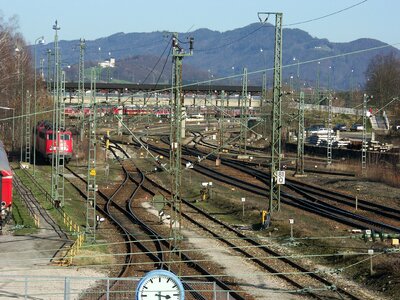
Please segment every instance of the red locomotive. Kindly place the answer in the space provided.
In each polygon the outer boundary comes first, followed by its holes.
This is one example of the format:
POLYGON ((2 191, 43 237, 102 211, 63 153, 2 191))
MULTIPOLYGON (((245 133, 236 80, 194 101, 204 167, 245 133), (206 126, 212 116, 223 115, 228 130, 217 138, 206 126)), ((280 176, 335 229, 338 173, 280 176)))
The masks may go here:
POLYGON ((1 202, 0 221, 0 231, 2 228, 3 224, 5 224, 11 216, 12 204, 12 177, 13 179, 11 168, 9 164, 7 155, 5 151, 3 143, 0 140, 0 198, 1 202))
POLYGON ((60 154, 64 156, 65 161, 67 162, 71 159, 73 152, 73 140, 71 131, 63 129, 59 129, 56 134, 52 127, 52 124, 48 121, 42 121, 37 124, 36 129, 36 151, 44 158, 49 161, 51 160, 52 154, 57 151, 57 143, 59 147, 60 154))

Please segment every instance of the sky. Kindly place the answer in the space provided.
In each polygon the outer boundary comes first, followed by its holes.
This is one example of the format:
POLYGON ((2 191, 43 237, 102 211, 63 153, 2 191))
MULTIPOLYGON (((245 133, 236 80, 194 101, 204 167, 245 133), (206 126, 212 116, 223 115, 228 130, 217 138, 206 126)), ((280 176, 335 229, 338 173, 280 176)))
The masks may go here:
MULTIPOLYGON (((206 28, 222 32, 242 27, 259 21, 257 12, 283 12, 283 28, 297 28, 307 31, 312 37, 325 38, 332 42, 346 42, 361 38, 373 38, 400 48, 400 35, 398 30, 400 26, 400 19, 398 15, 400 8, 400 0, 276 0, 208 0, 194 1, 172 0, 113 0, 71 0, 67 1, 47 0, 0 0, 0 11, 4 21, 14 16, 18 17, 19 30, 23 35, 28 44, 33 44, 39 37, 44 36, 46 43, 54 40, 54 30, 51 30, 56 19, 60 27, 59 36, 60 40, 75 40, 81 38, 91 40, 111 35, 118 32, 139 32, 166 31, 187 32, 202 28, 206 28)), ((270 17, 270 22, 274 23, 274 18, 270 17)))

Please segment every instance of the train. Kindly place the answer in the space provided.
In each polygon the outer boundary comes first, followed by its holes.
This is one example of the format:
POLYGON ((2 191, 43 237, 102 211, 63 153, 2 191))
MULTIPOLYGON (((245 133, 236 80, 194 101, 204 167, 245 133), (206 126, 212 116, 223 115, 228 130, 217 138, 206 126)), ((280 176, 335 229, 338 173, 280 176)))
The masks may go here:
MULTIPOLYGON (((167 118, 170 117, 170 108, 166 106, 162 107, 147 106, 139 105, 126 104, 122 105, 117 105, 113 106, 109 105, 97 105, 97 114, 101 116, 108 115, 115 115, 138 116, 154 115, 158 117, 163 117, 167 118)), ((221 117, 221 110, 212 106, 186 106, 186 115, 202 115, 206 117, 221 117)), ((65 116, 69 118, 78 118, 82 111, 86 118, 91 112, 91 108, 86 106, 82 108, 78 106, 67 106, 65 109, 65 116)), ((238 118, 244 113, 239 107, 230 107, 224 109, 223 113, 225 117, 238 118)), ((260 112, 252 107, 247 107, 247 115, 250 117, 256 117, 260 112)))
POLYGON ((65 162, 67 162, 72 158, 73 152, 73 141, 72 132, 63 128, 56 131, 57 132, 55 135, 51 122, 47 121, 40 121, 33 130, 36 130, 36 147, 35 151, 47 161, 50 161, 52 156, 57 150, 57 143, 56 136, 59 142, 60 147, 59 151, 62 156, 63 154, 65 162))
POLYGON ((12 203, 13 177, 12 172, 4 146, 4 145, 0 140, 0 195, 1 199, 0 224, 0 230, 2 229, 3 225, 7 223, 11 216, 12 208, 12 203))
MULTIPOLYGON (((125 115, 127 116, 154 115, 157 117, 170 117, 170 107, 146 107, 134 105, 120 105, 118 106, 98 106, 97 111, 99 116, 110 115, 125 115)), ((66 117, 71 119, 80 117, 82 110, 86 118, 91 112, 89 107, 84 107, 83 109, 78 106, 67 106, 64 111, 66 117)))

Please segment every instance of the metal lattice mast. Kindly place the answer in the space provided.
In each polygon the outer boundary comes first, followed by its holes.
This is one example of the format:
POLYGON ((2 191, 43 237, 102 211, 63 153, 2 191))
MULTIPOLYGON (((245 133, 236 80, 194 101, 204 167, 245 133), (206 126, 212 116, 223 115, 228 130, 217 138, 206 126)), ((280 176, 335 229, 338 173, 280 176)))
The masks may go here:
POLYGON ((224 144, 224 123, 225 105, 225 92, 223 89, 221 92, 220 98, 221 96, 220 109, 220 129, 219 144, 220 148, 219 152, 221 152, 224 144))
POLYGON ((262 100, 261 109, 263 121, 263 136, 266 137, 267 131, 267 124, 268 120, 267 115, 267 104, 266 106, 267 100, 267 76, 266 72, 264 72, 262 78, 262 100))
POLYGON ((29 91, 26 92, 25 119, 25 162, 30 163, 31 157, 30 158, 31 148, 31 120, 30 116, 31 112, 30 108, 31 104, 31 95, 29 91))
POLYGON ((51 85, 52 81, 51 76, 51 58, 52 52, 51 54, 51 49, 47 49, 47 82, 47 91, 49 95, 51 91, 51 85))
POLYGON ((327 131, 328 129, 327 138, 327 165, 331 165, 332 163, 332 98, 333 98, 331 94, 329 94, 328 99, 328 122, 327 131))
POLYGON ((24 138, 23 140, 24 133, 23 129, 24 119, 24 99, 26 96, 26 94, 24 90, 24 69, 23 64, 21 60, 23 61, 23 57, 22 54, 18 54, 18 70, 19 74, 18 79, 20 80, 21 88, 21 114, 20 127, 21 125, 20 134, 21 132, 20 141, 20 160, 22 163, 23 159, 23 154, 24 138))
POLYGON ((241 99, 242 99, 240 106, 240 152, 245 154, 246 156, 247 148, 246 144, 247 142, 247 125, 248 121, 247 110, 247 85, 248 81, 247 72, 247 68, 243 68, 242 89, 241 99))
POLYGON ((84 133, 84 98, 85 94, 84 83, 85 77, 84 70, 84 55, 86 46, 85 41, 86 40, 81 38, 80 41, 80 51, 79 64, 78 85, 78 98, 80 102, 81 106, 80 115, 80 127, 81 125, 80 133, 81 141, 83 141, 84 133))
POLYGON ((92 242, 96 242, 96 116, 97 112, 96 99, 96 68, 91 68, 91 92, 90 102, 89 125, 89 136, 88 159, 87 187, 86 219, 86 237, 87 241, 92 242))
POLYGON ((64 137, 63 130, 65 130, 65 72, 63 71, 61 72, 60 91, 60 97, 58 97, 58 102, 57 106, 58 114, 58 123, 57 132, 56 139, 57 137, 56 166, 57 170, 56 183, 57 191, 56 196, 57 194, 57 198, 62 208, 65 204, 64 191, 64 166, 65 162, 64 137))
POLYGON ((262 78, 262 100, 265 104, 267 97, 267 74, 265 73, 263 73, 262 78))
POLYGON ((318 60, 317 67, 317 76, 316 89, 315 98, 316 96, 315 101, 317 103, 319 103, 320 97, 320 63, 318 60))
MULTIPOLYGON (((172 55, 173 62, 171 110, 170 161, 171 183, 171 192, 170 235, 170 262, 169 269, 174 262, 174 253, 178 252, 179 260, 181 262, 181 254, 179 250, 182 238, 181 227, 181 191, 182 167, 181 163, 182 151, 182 132, 183 104, 184 96, 182 92, 182 61, 185 56, 191 56, 193 47, 193 39, 190 39, 190 52, 186 53, 178 44, 178 36, 174 32, 172 40, 172 55)), ((179 263, 178 269, 180 273, 181 266, 179 263)))
POLYGON ((263 23, 267 21, 269 15, 275 15, 275 38, 274 61, 273 90, 272 119, 271 148, 270 190, 269 205, 269 212, 278 211, 280 210, 280 186, 277 181, 277 171, 280 171, 281 163, 281 116, 282 86, 282 18, 283 14, 281 13, 263 12, 265 13, 258 13, 259 18, 263 23), (266 20, 261 20, 261 15, 267 14, 266 20))
MULTIPOLYGON (((36 55, 36 42, 43 43, 44 43, 44 37, 42 36, 35 40, 34 57, 34 119, 33 121, 34 127, 37 125, 37 80, 36 55)), ((33 175, 35 178, 36 172, 36 145, 37 135, 36 137, 37 132, 34 128, 33 134, 33 145, 32 150, 33 148, 33 175)), ((43 73, 43 59, 40 59, 40 78, 43 79, 42 75, 43 73)))
POLYGON ((55 25, 53 25, 53 30, 55 30, 54 47, 55 50, 54 55, 54 77, 53 98, 52 131, 53 131, 52 138, 52 147, 57 151, 52 151, 51 159, 52 163, 52 171, 51 194, 56 203, 58 203, 58 186, 57 188, 58 180, 58 167, 57 154, 59 147, 59 140, 57 137, 58 129, 58 120, 59 116, 58 111, 58 106, 60 95, 60 71, 61 69, 60 62, 61 64, 60 55, 58 44, 58 31, 60 28, 57 21, 55 21, 55 25))
POLYGON ((363 99, 363 122, 362 141, 362 173, 364 173, 366 169, 366 155, 367 151, 366 132, 366 122, 367 100, 367 96, 368 95, 364 94, 363 99))
POLYGON ((297 147, 297 152, 296 171, 296 175, 304 175, 304 134, 305 130, 304 125, 304 92, 301 91, 300 94, 299 100, 298 121, 298 126, 297 147))

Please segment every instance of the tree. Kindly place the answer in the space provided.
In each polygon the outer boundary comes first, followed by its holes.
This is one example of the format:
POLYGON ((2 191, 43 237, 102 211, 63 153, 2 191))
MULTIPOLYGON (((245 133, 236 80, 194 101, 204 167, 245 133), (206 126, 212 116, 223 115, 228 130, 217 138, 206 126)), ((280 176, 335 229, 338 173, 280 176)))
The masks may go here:
MULTIPOLYGON (((391 101, 394 98, 400 96, 400 59, 392 52, 386 55, 376 55, 370 62, 365 73, 366 77, 366 90, 368 94, 374 96, 370 103, 377 106, 377 108, 381 108, 391 101)), ((399 101, 395 101, 396 105, 398 106, 399 101)))

